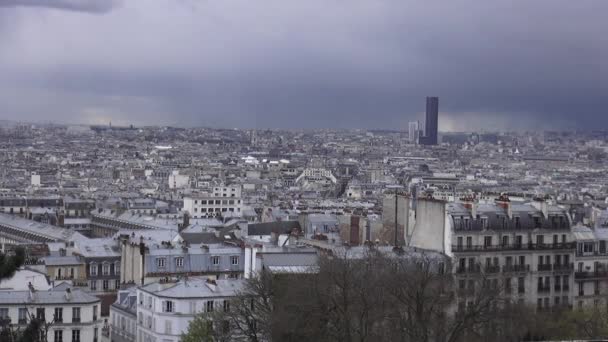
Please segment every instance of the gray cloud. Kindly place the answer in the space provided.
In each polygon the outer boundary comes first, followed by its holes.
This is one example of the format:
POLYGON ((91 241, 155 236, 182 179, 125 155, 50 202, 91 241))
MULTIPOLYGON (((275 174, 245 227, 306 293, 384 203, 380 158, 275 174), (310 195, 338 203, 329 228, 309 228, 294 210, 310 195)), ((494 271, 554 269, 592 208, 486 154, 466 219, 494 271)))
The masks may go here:
POLYGON ((0 119, 12 116, 87 122, 98 116, 124 122, 241 127, 347 127, 406 128, 409 120, 421 118, 425 95, 439 95, 443 130, 486 129, 596 128, 608 125, 608 97, 608 29, 604 23, 608 1, 585 1, 585 6, 568 1, 541 0, 532 2, 458 0, 439 3, 399 0, 358 1, 312 0, 301 2, 266 0, 262 5, 248 1, 157 1, 133 0, 102 16, 84 16, 64 11, 18 11, 13 28, 0 35, 0 70, 0 88, 10 89, 11 96, 0 96, 0 119))
POLYGON ((116 7, 122 0, 2 0, 0 3, 0 7, 15 7, 19 6, 36 7, 43 7, 64 10, 84 12, 95 13, 107 13, 116 7))

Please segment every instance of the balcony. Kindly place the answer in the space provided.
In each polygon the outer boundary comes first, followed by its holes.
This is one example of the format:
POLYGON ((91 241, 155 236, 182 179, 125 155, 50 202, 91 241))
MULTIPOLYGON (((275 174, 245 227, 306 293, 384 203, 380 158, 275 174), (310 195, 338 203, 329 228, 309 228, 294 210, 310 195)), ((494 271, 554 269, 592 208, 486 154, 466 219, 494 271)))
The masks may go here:
POLYGON ((478 265, 472 265, 474 266, 464 267, 459 267, 456 269, 456 273, 460 274, 467 273, 480 273, 481 271, 481 267, 478 265))
POLYGON ((452 245, 452 252, 472 252, 495 251, 525 250, 566 250, 570 249, 574 250, 576 247, 576 243, 566 243, 546 244, 542 244, 529 243, 525 244, 516 244, 494 245, 452 245))
POLYGON ((575 272, 575 278, 576 280, 580 280, 587 279, 585 280, 594 279, 603 279, 608 278, 608 271, 606 270, 599 270, 597 271, 581 271, 575 272))
POLYGON ((557 284, 554 286, 554 291, 557 292, 561 292, 561 285, 557 284))
POLYGON ((558 271, 565 271, 570 272, 574 270, 574 264, 572 263, 567 263, 563 264, 553 264, 553 270, 557 272, 558 271))
POLYGON ((546 293, 550 292, 551 288, 550 286, 538 286, 537 288, 537 292, 540 293, 546 293))
POLYGON ((528 264, 524 264, 526 265, 506 265, 502 267, 503 273, 514 272, 529 272, 530 268, 528 264))
POLYGON ((553 269, 551 264, 540 264, 536 267, 538 267, 538 271, 552 271, 552 269, 553 269))
POLYGON ((487 273, 499 273, 500 271, 500 266, 496 266, 498 265, 494 266, 485 266, 484 268, 484 272, 487 273))

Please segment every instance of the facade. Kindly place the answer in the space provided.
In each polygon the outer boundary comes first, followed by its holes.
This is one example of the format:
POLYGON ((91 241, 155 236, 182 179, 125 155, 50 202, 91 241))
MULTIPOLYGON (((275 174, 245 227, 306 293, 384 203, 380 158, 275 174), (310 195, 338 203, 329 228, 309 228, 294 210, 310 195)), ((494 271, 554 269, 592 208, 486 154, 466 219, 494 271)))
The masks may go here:
POLYGON ((165 242, 159 242, 151 240, 138 240, 134 238, 123 238, 121 251, 122 255, 122 264, 121 283, 142 285, 162 281, 171 281, 184 276, 199 276, 203 275, 218 279, 235 278, 242 278, 244 270, 244 250, 240 247, 221 243, 208 245, 200 244, 193 244, 189 246, 165 242))
MULTIPOLYGON (((516 302, 536 305, 539 310, 573 305, 575 246, 569 215, 565 210, 542 201, 525 204, 514 204, 503 198, 492 204, 479 204, 474 202, 450 203, 447 207, 447 221, 449 228, 451 245, 448 249, 448 254, 453 255, 457 289, 461 293, 474 290, 470 288, 474 280, 482 273, 492 285, 504 286, 504 295, 516 302)), ((461 298, 461 306, 466 305, 465 298, 461 298)))
POLYGON ((137 334, 137 293, 135 287, 131 287, 126 290, 121 290, 118 294, 116 302, 111 305, 110 310, 110 339, 114 342, 134 342, 137 334))
POLYGON ((244 286, 244 280, 214 280, 202 278, 191 278, 176 282, 148 284, 137 289, 137 341, 146 342, 151 341, 178 342, 182 333, 187 331, 189 323, 198 314, 202 312, 210 313, 220 310, 230 310, 230 301, 244 286))
POLYGON ((242 200, 240 197, 232 196, 223 196, 224 193, 220 193, 222 196, 184 197, 184 203, 183 210, 189 213, 190 216, 195 219, 200 218, 222 216, 228 215, 225 213, 230 213, 239 216, 241 215, 242 205, 242 200))
POLYGON ((0 291, 0 317, 10 319, 11 323, 23 329, 27 325, 30 315, 44 319, 48 322, 53 322, 48 332, 47 338, 48 342, 96 342, 100 340, 100 336, 102 324, 99 313, 100 301, 99 299, 80 290, 67 288, 63 290, 36 291, 32 285, 28 291, 0 291))

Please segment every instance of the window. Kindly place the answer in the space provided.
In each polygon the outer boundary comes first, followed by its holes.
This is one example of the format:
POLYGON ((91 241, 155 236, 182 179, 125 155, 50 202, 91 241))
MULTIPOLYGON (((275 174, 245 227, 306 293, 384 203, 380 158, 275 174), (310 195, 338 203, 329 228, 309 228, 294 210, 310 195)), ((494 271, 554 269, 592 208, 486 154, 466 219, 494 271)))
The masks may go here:
POLYGON ((484 247, 491 247, 492 245, 492 236, 485 236, 484 239, 484 247))
POLYGON ((512 288, 511 282, 511 278, 506 278, 504 283, 505 285, 505 293, 510 294, 511 292, 511 286, 512 288))
POLYGON ((0 319, 8 319, 9 317, 9 315, 8 308, 0 308, 0 319))
POLYGON ((214 302, 212 301, 207 301, 206 306, 206 312, 213 312, 214 310, 214 302))
POLYGON ((164 258, 157 258, 156 261, 157 267, 162 268, 164 268, 166 264, 166 259, 164 258))
POLYGON ((471 248, 472 246, 472 236, 471 238, 470 236, 466 238, 466 243, 467 247, 471 248))
POLYGON ((61 330, 55 330, 54 333, 54 342, 63 342, 63 331, 61 330))
POLYGON ((515 225, 516 229, 521 229, 521 224, 520 217, 517 217, 516 215, 515 220, 515 225))
POLYGON ((90 287, 90 288, 92 291, 96 291, 97 287, 97 281, 95 280, 91 280, 90 287))
POLYGON ((80 342, 80 330, 72 330, 72 342, 80 342))
POLYGON ((182 257, 178 257, 176 258, 175 259, 175 263, 176 267, 180 268, 183 267, 184 263, 184 258, 182 257))
POLYGON ((165 334, 172 334, 172 324, 171 320, 165 320, 165 334))
POLYGON ((43 308, 37 308, 36 311, 36 318, 40 320, 45 320, 45 309, 43 308))
POLYGON ((93 263, 91 263, 90 266, 90 275, 93 276, 97 276, 97 264, 93 263))
POLYGON ((231 259, 231 265, 238 265, 239 263, 239 257, 237 256, 231 256, 230 261, 231 259))
POLYGON ((553 244, 556 245, 558 244, 559 240, 559 238, 557 234, 553 235, 553 244))
POLYGON ((502 246, 506 246, 505 247, 509 245, 509 236, 503 236, 502 239, 502 246))
POLYGON ((27 309, 25 308, 19 308, 18 315, 18 324, 26 324, 27 322, 27 309))
POLYGON ((196 303, 195 301, 191 301, 190 303, 189 301, 190 312, 191 314, 195 314, 196 312, 196 303))
POLYGON ((223 304, 223 308, 224 312, 229 312, 230 310, 230 302, 228 300, 224 300, 223 304))
POLYGON ((93 305, 93 321, 96 321, 97 319, 97 308, 98 308, 96 304, 94 307, 93 305))
POLYGON ((110 265, 108 264, 103 264, 102 270, 102 274, 105 276, 109 275, 110 271, 110 265))
POLYGON ((109 288, 109 282, 106 278, 105 280, 103 280, 102 284, 104 292, 105 290, 106 292, 109 288))
POLYGON ((544 243, 544 236, 542 235, 538 235, 536 236, 537 240, 536 238, 537 242, 537 245, 543 245, 544 243))
POLYGON ((518 280, 518 293, 525 293, 525 278, 523 277, 519 277, 518 280))
POLYGON ((517 235, 516 238, 516 239, 515 243, 517 247, 521 247, 523 242, 523 239, 521 235, 517 235))
POLYGON ((175 312, 173 311, 174 309, 173 302, 171 301, 164 301, 163 304, 163 312, 175 312))
POLYGON ((218 256, 212 256, 211 259, 212 263, 214 266, 218 266, 220 263, 220 257, 218 256))
POLYGON ((120 270, 121 266, 120 267, 120 262, 116 262, 115 265, 115 274, 118 275, 120 274, 120 270))
POLYGON ((80 309, 79 307, 76 307, 72 308, 72 322, 75 323, 79 323, 80 321, 80 309))
POLYGON ((63 322, 62 308, 55 308, 54 311, 54 318, 55 322, 59 322, 59 323, 63 322))
POLYGON ((462 249, 463 243, 463 238, 461 237, 457 237, 457 249, 462 249))

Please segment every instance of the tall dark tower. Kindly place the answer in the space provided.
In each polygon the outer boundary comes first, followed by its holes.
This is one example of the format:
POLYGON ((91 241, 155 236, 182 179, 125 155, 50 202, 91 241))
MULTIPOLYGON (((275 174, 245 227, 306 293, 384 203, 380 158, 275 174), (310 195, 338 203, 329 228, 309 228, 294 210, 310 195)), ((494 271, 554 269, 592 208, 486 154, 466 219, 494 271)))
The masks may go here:
POLYGON ((426 97, 426 109, 425 130, 424 145, 437 145, 438 141, 438 97, 426 97))

